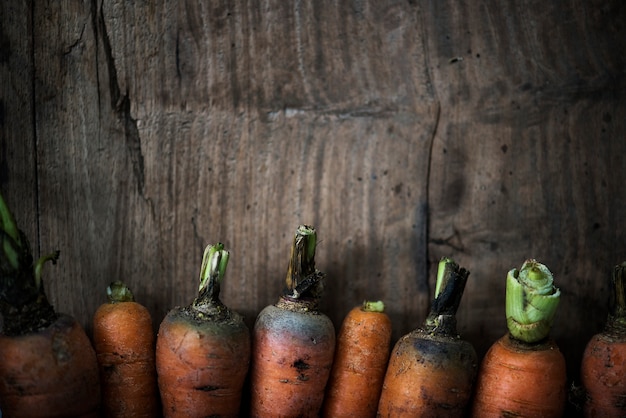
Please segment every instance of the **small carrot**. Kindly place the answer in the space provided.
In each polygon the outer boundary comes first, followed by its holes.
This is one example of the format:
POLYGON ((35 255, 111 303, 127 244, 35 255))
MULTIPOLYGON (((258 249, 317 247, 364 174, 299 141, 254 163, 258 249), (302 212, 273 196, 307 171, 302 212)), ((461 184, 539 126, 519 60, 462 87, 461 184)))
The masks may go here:
POLYGON ((230 255, 221 243, 207 246, 204 253, 200 276, 200 285, 198 295, 191 305, 173 308, 163 320, 158 331, 156 350, 156 364, 164 417, 184 417, 188 418, 213 416, 226 417, 237 417, 241 406, 242 391, 250 360, 250 334, 241 315, 225 306, 219 299, 220 287, 230 255))
POLYGON ((323 416, 328 418, 355 417, 365 418, 376 416, 378 402, 389 357, 392 327, 390 318, 384 311, 384 305, 383 301, 373 302, 365 301, 362 306, 355 307, 348 313, 343 322, 338 335, 333 366, 327 387, 323 410, 323 416))
POLYGON ((518 417, 561 417, 564 412, 566 396, 566 368, 564 356, 549 335, 560 298, 560 290, 554 286, 552 274, 545 265, 532 259, 524 262, 520 270, 513 269, 507 274, 506 295, 506 310, 507 324, 509 332, 492 345, 483 359, 479 371, 471 416, 479 418, 511 416, 518 417))
POLYGON ((286 288, 276 304, 267 306, 257 316, 253 333, 253 354, 251 368, 251 416, 276 418, 287 417, 318 417, 322 405, 325 388, 332 365, 335 346, 335 331, 331 320, 318 310, 318 303, 321 296, 323 275, 315 267, 314 258, 316 246, 316 231, 311 227, 303 225, 297 229, 292 249, 286 282, 286 288))
POLYGON ((58 313, 48 301, 44 291, 41 275, 43 265, 48 261, 56 262, 59 252, 42 257, 34 264, 27 238, 18 227, 2 196, 0 196, 0 316, 3 321, 0 332, 0 409, 5 417, 97 417, 100 400, 100 391, 96 355, 89 339, 77 321, 69 315, 58 313))
POLYGON ((130 289, 119 280, 110 284, 107 289, 109 302, 101 305, 96 311, 93 321, 93 339, 99 366, 103 409, 106 417, 139 417, 154 418, 160 414, 160 406, 155 363, 155 340, 150 313, 144 306, 136 302, 130 289))
POLYGON ((611 291, 609 301, 609 313, 604 330, 593 336, 587 345, 583 354, 581 365, 581 381, 587 396, 583 408, 585 417, 626 417, 626 261, 613 269, 611 291))
POLYGON ((382 391, 378 407, 378 416, 387 418, 404 417, 460 417, 464 415, 469 403, 477 370, 478 361, 474 346, 459 337, 456 330, 456 314, 470 271, 459 267, 452 259, 444 258, 439 262, 435 295, 430 311, 423 326, 402 337, 393 348, 386 372, 382 391))

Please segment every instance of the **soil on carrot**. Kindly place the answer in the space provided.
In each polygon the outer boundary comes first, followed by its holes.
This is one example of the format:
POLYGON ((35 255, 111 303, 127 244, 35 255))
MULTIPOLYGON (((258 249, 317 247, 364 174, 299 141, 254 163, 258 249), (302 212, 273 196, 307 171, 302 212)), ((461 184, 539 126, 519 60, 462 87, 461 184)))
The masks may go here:
POLYGON ((37 332, 46 328, 58 319, 58 315, 50 304, 46 300, 43 304, 39 299, 24 305, 19 309, 10 305, 4 301, 0 302, 0 311, 4 320, 3 325, 0 330, 4 334, 8 336, 14 336, 37 332))

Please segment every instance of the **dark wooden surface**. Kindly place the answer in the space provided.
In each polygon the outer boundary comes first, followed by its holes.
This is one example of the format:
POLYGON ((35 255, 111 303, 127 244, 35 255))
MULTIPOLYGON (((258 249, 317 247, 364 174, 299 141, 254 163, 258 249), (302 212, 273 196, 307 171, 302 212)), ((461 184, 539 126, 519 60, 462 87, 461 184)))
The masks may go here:
POLYGON ((6 1, 0 4, 0 187, 38 254, 60 249, 60 263, 45 270, 46 289, 58 310, 77 316, 89 332, 92 313, 105 299, 105 287, 111 280, 124 279, 154 315, 155 328, 169 309, 193 300, 204 245, 221 241, 233 252, 221 295, 228 306, 245 314, 250 325, 262 307, 274 302, 283 285, 293 232, 300 222, 316 226, 320 238, 316 265, 329 275, 323 308, 338 326, 349 308, 365 299, 384 299, 394 323, 394 339, 420 325, 428 309, 437 259, 447 254, 472 271, 459 312, 459 330, 482 354, 504 331, 504 280, 507 271, 533 256, 548 265, 564 295, 553 333, 566 355, 572 380, 586 340, 601 328, 606 316, 606 283, 612 266, 626 259, 626 229, 624 223, 626 163, 625 6, 619 1, 537 1, 501 2, 453 1, 133 2, 95 1, 30 2, 6 1))

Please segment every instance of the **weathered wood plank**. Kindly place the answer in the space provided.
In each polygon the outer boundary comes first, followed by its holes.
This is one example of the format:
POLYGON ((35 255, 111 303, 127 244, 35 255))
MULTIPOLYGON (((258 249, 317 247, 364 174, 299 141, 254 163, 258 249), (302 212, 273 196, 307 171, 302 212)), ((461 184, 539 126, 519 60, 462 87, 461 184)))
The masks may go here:
POLYGON ((623 7, 620 2, 406 2, 402 1, 252 2, 139 2, 70 0, 61 2, 1 3, 1 57, 2 131, 1 185, 35 242, 44 251, 58 247, 63 255, 57 266, 47 268, 46 285, 57 308, 78 317, 87 327, 109 280, 125 278, 159 322, 168 309, 193 298, 203 245, 221 239, 233 253, 223 293, 224 302, 245 313, 250 323, 263 306, 274 301, 282 285, 293 231, 303 221, 319 229, 318 267, 328 273, 328 292, 323 306, 337 325, 350 307, 365 298, 382 298, 388 303, 397 338, 420 323, 426 312, 437 259, 448 254, 472 271, 459 314, 459 330, 483 352, 504 330, 503 306, 504 274, 528 257, 537 257, 553 270, 564 295, 554 335, 564 348, 573 376, 585 341, 604 322, 605 281, 612 265, 626 259, 625 231, 619 220, 626 196, 623 186, 626 121, 623 7))
POLYGON ((460 314, 460 328, 482 352, 507 329, 504 314, 504 280, 509 269, 520 266, 526 258, 536 258, 550 266, 564 295, 553 333, 568 359, 570 375, 575 378, 585 342, 603 326, 606 316, 607 282, 612 266, 626 259, 625 233, 619 211, 626 199, 622 185, 626 167, 620 160, 626 151, 624 132, 626 118, 624 68, 624 58, 610 52, 623 49, 625 39, 620 21, 624 16, 624 7, 614 1, 601 5, 578 1, 565 8, 564 4, 527 1, 475 6, 439 1, 425 13, 436 18, 427 33, 437 99, 441 100, 441 121, 434 144, 429 199, 431 210, 429 260, 450 253, 472 271, 460 314))
POLYGON ((37 177, 36 168, 33 105, 33 67, 32 56, 33 52, 32 37, 31 2, 1 2, 0 7, 0 191, 8 204, 13 208, 22 228, 29 238, 35 254, 38 255, 37 177))
POLYGON ((349 308, 367 298, 385 298, 399 335, 420 323, 427 307, 426 252, 426 187, 432 138, 438 107, 431 97, 429 75, 419 66, 424 54, 421 31, 413 6, 401 1, 380 9, 377 3, 359 5, 276 2, 258 7, 242 3, 225 3, 218 8, 195 2, 138 4, 131 7, 122 2, 104 2, 101 9, 88 3, 72 2, 74 15, 53 4, 36 12, 40 18, 37 69, 52 59, 58 63, 41 72, 41 78, 57 85, 53 95, 41 101, 37 128, 48 140, 39 147, 42 164, 41 206, 62 215, 42 216, 42 242, 49 240, 59 244, 67 262, 50 273, 50 288, 54 302, 87 321, 110 280, 124 277, 153 311, 157 322, 172 305, 188 303, 194 295, 202 248, 219 239, 234 251, 224 291, 224 300, 252 320, 263 306, 275 301, 283 283, 293 231, 300 222, 312 223, 320 232, 318 267, 328 273, 328 294, 323 306, 338 324, 349 308), (46 17, 57 15, 66 19, 59 29, 46 17), (56 170, 68 156, 72 165, 66 170, 56 170), (58 30, 53 40, 42 41, 58 30))

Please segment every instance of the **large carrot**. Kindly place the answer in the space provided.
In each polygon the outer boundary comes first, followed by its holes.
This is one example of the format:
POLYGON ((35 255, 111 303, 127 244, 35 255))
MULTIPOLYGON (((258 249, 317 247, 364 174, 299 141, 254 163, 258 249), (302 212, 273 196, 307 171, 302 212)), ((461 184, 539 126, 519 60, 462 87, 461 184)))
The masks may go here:
POLYGON ((506 317, 509 332, 493 344, 484 357, 479 372, 471 416, 478 418, 499 417, 561 417, 564 412, 566 396, 566 368, 564 356, 549 335, 560 298, 560 290, 553 285, 553 276, 545 265, 532 259, 524 262, 520 270, 513 269, 507 274, 506 295, 506 317))
POLYGON ((348 313, 343 322, 338 335, 333 366, 327 387, 323 410, 323 416, 328 418, 355 417, 365 418, 376 416, 378 402, 387 365, 389 359, 392 325, 389 317, 384 311, 384 305, 382 301, 376 302, 365 301, 362 306, 355 307, 348 313))
POLYGON ((160 413, 160 406, 155 363, 155 337, 150 313, 144 306, 136 302, 130 289, 121 280, 110 284, 107 289, 109 302, 101 305, 96 311, 93 321, 93 339, 99 366, 103 409, 106 417, 123 417, 130 418, 137 417, 156 418, 160 413))
POLYGON ((449 258, 444 258, 439 262, 435 295, 430 311, 423 326, 402 337, 393 348, 387 369, 378 408, 378 416, 387 418, 404 417, 461 417, 466 412, 472 392, 478 364, 476 352, 472 345, 458 336, 456 329, 456 314, 470 271, 460 267, 449 258))
POLYGON ((219 299, 220 286, 230 255, 219 242, 214 246, 207 246, 204 253, 200 277, 199 293, 194 302, 185 307, 177 307, 171 310, 162 321, 158 332, 156 350, 156 361, 159 387, 165 417, 237 417, 239 413, 243 386, 248 370, 250 358, 250 335, 241 315, 225 306, 219 299))
POLYGON ((586 396, 586 401, 583 408, 585 417, 626 417, 626 261, 620 265, 615 266, 612 275, 611 291, 609 301, 609 313, 604 330, 593 336, 587 345, 583 354, 581 365, 581 380, 586 396))
POLYGON ((316 244, 316 232, 312 227, 302 225, 298 228, 294 239, 284 292, 275 305, 269 305, 260 312, 256 320, 253 333, 253 353, 251 369, 251 416, 276 418, 285 417, 317 417, 322 406, 324 391, 332 365, 335 346, 335 331, 332 323, 328 317, 318 311, 318 302, 321 295, 323 274, 316 270, 314 260, 316 244))
POLYGON ((100 399, 98 372, 95 352, 85 332, 75 319, 67 315, 57 313, 48 301, 44 291, 41 275, 45 261, 57 262, 58 253, 42 257, 34 264, 27 238, 17 226, 13 217, 0 194, 0 311, 2 322, 0 337, 0 408, 5 417, 78 417, 97 416, 100 399))

